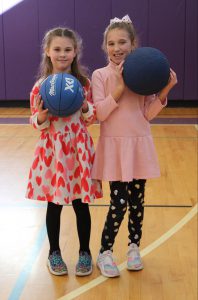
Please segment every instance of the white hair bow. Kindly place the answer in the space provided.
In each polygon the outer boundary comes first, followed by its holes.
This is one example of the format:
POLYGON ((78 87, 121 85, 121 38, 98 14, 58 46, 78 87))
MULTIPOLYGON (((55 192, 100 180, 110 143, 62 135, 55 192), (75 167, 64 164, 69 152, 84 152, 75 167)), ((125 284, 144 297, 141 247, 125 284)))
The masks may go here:
POLYGON ((120 22, 129 23, 127 24, 131 23, 132 23, 132 22, 129 16, 127 15, 126 15, 121 19, 120 19, 116 17, 115 18, 110 20, 110 24, 117 23, 122 23, 120 22))

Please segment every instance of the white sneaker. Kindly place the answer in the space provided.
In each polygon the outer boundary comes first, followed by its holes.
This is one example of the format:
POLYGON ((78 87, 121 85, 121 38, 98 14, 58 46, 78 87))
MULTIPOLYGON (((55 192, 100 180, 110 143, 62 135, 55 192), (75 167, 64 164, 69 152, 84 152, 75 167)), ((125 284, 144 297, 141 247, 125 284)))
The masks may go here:
POLYGON ((97 259, 97 265, 100 270, 102 275, 106 277, 116 277, 120 276, 120 273, 114 260, 112 256, 112 251, 108 250, 101 253, 100 253, 97 259))
POLYGON ((134 270, 134 271, 143 269, 143 265, 139 250, 138 246, 136 244, 132 243, 131 245, 130 243, 129 249, 127 255, 127 269, 130 270, 134 270))

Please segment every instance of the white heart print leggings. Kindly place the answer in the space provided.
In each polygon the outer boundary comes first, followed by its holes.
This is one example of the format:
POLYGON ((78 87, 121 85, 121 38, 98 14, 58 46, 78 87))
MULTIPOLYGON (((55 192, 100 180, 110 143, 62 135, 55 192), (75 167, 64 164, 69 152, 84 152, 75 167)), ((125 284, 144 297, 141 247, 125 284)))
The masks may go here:
POLYGON ((127 204, 129 212, 128 220, 129 244, 134 243, 139 246, 142 233, 142 228, 144 213, 144 196, 146 179, 135 179, 131 182, 124 182, 116 181, 110 182, 110 186, 111 194, 110 192, 111 199, 109 209, 107 216, 102 234, 101 245, 100 253, 101 253, 107 250, 113 250, 114 241, 125 214, 127 210, 127 204))

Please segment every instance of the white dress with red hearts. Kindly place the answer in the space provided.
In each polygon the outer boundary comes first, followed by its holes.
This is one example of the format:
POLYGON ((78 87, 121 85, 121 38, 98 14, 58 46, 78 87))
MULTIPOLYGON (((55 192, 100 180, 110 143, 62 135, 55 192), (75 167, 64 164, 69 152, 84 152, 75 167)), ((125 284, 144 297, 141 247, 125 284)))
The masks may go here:
POLYGON ((36 107, 36 100, 38 96, 41 81, 38 81, 33 88, 30 97, 31 110, 32 114, 30 121, 33 126, 42 132, 36 146, 34 154, 33 162, 30 169, 29 177, 26 194, 25 198, 52 202, 56 204, 63 205, 69 204, 76 199, 82 199, 82 203, 90 203, 96 198, 102 198, 101 182, 97 180, 93 180, 90 176, 94 158, 94 147, 92 139, 86 127, 95 120, 95 108, 92 104, 90 82, 84 89, 86 99, 87 98, 89 109, 88 113, 84 114, 80 111, 68 117, 56 117, 49 114, 47 121, 39 126, 37 120, 38 111, 36 107))

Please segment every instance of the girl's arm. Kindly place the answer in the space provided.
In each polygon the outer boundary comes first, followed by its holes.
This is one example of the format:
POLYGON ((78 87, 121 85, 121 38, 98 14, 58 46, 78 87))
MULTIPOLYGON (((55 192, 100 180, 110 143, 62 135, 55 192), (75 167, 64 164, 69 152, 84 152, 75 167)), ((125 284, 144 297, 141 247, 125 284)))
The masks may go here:
POLYGON ((167 104, 167 98, 168 94, 175 84, 177 84, 177 77, 175 72, 171 69, 170 70, 170 78, 168 84, 156 95, 147 96, 145 99, 144 106, 144 114, 147 120, 152 120, 167 104))
POLYGON ((30 107, 32 115, 30 118, 30 124, 36 129, 43 130, 49 127, 50 126, 50 122, 48 118, 48 110, 43 110, 42 105, 43 107, 43 102, 39 94, 40 85, 41 81, 38 81, 34 86, 30 94, 30 107))
POLYGON ((98 70, 97 70, 93 72, 92 77, 92 82, 93 100, 96 107, 96 114, 97 118, 99 121, 103 121, 107 119, 110 114, 117 108, 118 108, 118 104, 116 100, 112 97, 114 96, 110 94, 106 96, 104 78, 103 78, 98 70))
POLYGON ((158 97, 163 104, 164 99, 167 97, 167 96, 170 91, 174 86, 175 85, 177 84, 177 77, 175 72, 171 69, 170 70, 170 76, 168 84, 158 93, 158 97))
POLYGON ((95 122, 96 120, 96 109, 94 103, 93 105, 92 95, 91 84, 89 80, 86 86, 84 87, 84 91, 85 97, 81 110, 81 114, 84 121, 87 126, 95 122))
POLYGON ((105 90, 105 86, 109 86, 108 81, 109 80, 108 76, 105 83, 103 78, 102 75, 99 70, 97 70, 93 73, 92 77, 93 95, 93 99, 94 103, 96 106, 96 110, 97 118, 99 121, 103 121, 107 119, 110 114, 119 106, 118 104, 119 100, 123 93, 125 88, 125 84, 124 83, 122 74, 123 70, 123 65, 124 61, 123 61, 116 67, 115 71, 114 76, 115 74, 114 80, 116 81, 115 88, 112 92, 107 95, 106 94, 105 90))
POLYGON ((143 103, 144 103, 142 108, 145 118, 149 121, 156 117, 159 113, 167 104, 167 99, 164 99, 164 102, 161 102, 157 95, 150 95, 152 96, 147 96, 143 99, 145 99, 143 103))

